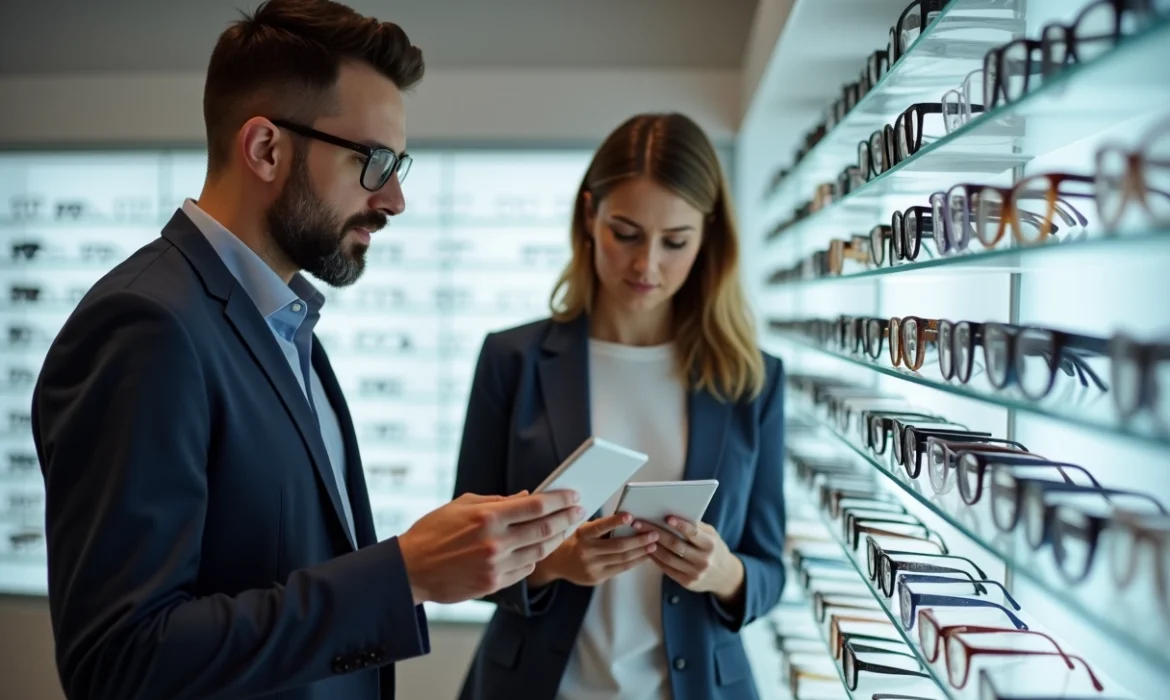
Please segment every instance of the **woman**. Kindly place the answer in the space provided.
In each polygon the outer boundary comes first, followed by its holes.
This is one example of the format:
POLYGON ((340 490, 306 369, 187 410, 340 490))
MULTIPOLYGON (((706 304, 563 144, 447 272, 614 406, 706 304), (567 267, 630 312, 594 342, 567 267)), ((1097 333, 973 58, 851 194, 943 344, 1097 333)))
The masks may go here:
POLYGON ((759 351, 738 276, 738 245, 730 198, 715 151, 701 129, 684 115, 636 115, 611 134, 596 153, 577 195, 571 233, 573 257, 553 293, 553 318, 486 336, 469 400, 456 479, 456 493, 508 494, 535 487, 591 434, 651 455, 633 481, 718 479, 720 484, 701 523, 671 523, 686 540, 650 524, 636 523, 639 534, 621 538, 605 537, 629 516, 613 513, 618 495, 537 567, 527 579, 490 597, 499 607, 486 630, 461 694, 462 700, 538 700, 755 698, 756 692, 738 630, 776 605, 783 587, 784 508, 782 503, 783 381, 780 361, 759 351))

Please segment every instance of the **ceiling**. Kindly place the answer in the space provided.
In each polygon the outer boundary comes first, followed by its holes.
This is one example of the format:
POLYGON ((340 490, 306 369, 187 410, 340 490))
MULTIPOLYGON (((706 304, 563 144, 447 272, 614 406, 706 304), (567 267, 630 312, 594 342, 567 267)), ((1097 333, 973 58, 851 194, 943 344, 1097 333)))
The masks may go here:
MULTIPOLYGON (((423 50, 428 67, 449 69, 612 68, 739 69, 757 0, 350 0, 346 3, 365 14, 399 23, 423 50)), ((202 71, 219 33, 239 16, 239 8, 252 11, 259 0, 0 0, 0 74, 26 74, 157 71, 202 71)))

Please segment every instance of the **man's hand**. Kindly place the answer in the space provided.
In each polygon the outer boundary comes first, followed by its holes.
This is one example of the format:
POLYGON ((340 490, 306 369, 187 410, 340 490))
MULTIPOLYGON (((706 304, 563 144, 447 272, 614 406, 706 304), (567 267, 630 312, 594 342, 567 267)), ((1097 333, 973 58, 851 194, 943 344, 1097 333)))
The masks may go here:
POLYGON ((479 598, 520 581, 533 572, 536 563, 550 554, 564 541, 566 529, 585 518, 584 510, 574 505, 580 498, 574 491, 560 491, 531 495, 525 491, 509 497, 466 494, 424 516, 399 537, 399 543, 416 605, 426 601, 450 603, 479 598))
POLYGON ((618 513, 582 525, 547 558, 537 564, 535 571, 529 579, 531 585, 539 587, 561 578, 581 586, 596 586, 614 576, 638 565, 655 550, 657 533, 647 533, 619 538, 607 538, 603 536, 622 525, 630 524, 632 518, 628 513, 618 513))

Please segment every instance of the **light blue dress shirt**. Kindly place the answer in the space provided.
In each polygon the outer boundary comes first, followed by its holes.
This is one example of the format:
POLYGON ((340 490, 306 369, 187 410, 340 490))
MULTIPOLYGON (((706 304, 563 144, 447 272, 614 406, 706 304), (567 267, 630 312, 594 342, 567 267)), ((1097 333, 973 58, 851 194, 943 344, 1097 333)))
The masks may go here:
POLYGON ((288 285, 251 249, 190 199, 185 199, 182 209, 204 235, 232 274, 254 302, 272 332, 318 421, 322 437, 337 484, 351 542, 355 542, 352 510, 347 490, 345 447, 338 418, 311 363, 313 332, 325 300, 323 295, 298 272, 288 285))

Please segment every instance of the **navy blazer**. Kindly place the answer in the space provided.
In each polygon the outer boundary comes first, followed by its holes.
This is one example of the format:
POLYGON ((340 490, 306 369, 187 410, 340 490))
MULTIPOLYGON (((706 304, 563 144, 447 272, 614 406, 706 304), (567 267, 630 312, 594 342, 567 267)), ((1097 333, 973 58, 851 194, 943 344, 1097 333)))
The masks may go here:
MULTIPOLYGON (((783 494, 783 381, 781 361, 765 354, 766 384, 758 399, 724 403, 706 391, 688 392, 689 440, 684 475, 687 480, 717 478, 721 483, 704 517, 745 564, 743 613, 736 617, 721 607, 712 595, 692 593, 663 575, 662 616, 673 697, 677 700, 750 700, 758 696, 738 630, 776 605, 786 580, 782 561, 785 533, 783 494)), ((455 487, 455 493, 508 494, 535 487, 591 434, 587 316, 568 323, 545 320, 487 336, 482 348, 469 401, 455 487)), ((461 700, 552 700, 556 694, 592 595, 592 589, 559 580, 530 598, 525 581, 488 597, 499 606, 487 627, 462 690, 461 700)))
POLYGON ((32 429, 45 480, 49 600, 59 674, 67 697, 76 700, 278 698, 282 700, 389 699, 395 691, 392 662, 429 651, 425 615, 414 602, 396 538, 377 542, 351 416, 323 348, 314 342, 312 361, 342 426, 348 464, 347 476, 358 549, 349 542, 336 484, 316 419, 276 341, 257 308, 195 225, 179 210, 157 238, 104 276, 85 296, 52 343, 34 391, 32 429))

